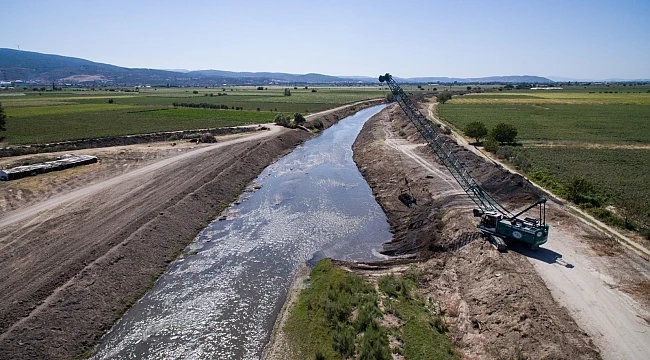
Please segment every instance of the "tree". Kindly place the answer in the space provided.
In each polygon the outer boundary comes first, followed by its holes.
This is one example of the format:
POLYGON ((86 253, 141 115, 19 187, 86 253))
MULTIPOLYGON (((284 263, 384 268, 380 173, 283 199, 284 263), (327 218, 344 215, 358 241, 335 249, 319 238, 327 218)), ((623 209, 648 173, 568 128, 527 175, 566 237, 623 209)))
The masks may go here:
POLYGON ((286 88, 284 90, 284 96, 291 96, 291 92, 290 89, 286 88))
POLYGON ((283 114, 277 114, 274 120, 275 124, 286 127, 291 127, 291 119, 290 117, 283 114))
POLYGON ((491 136, 496 140, 502 144, 507 143, 514 143, 518 132, 516 128, 512 125, 503 123, 499 123, 492 129, 491 136))
POLYGON ((471 86, 467 86, 466 88, 469 92, 472 88, 471 86))
POLYGON ((475 138, 477 144, 488 134, 488 130, 483 123, 479 121, 475 121, 468 124, 465 128, 464 132, 467 137, 475 138))
POLYGON ((6 131, 6 119, 7 117, 1 103, 0 104, 0 131, 6 131))
POLYGON ((303 125, 306 121, 302 114, 298 113, 295 113, 294 116, 294 121, 296 125, 303 125))
POLYGON ((437 95, 438 102, 439 102, 442 104, 446 103, 446 102, 452 98, 452 97, 451 93, 445 91, 437 95))

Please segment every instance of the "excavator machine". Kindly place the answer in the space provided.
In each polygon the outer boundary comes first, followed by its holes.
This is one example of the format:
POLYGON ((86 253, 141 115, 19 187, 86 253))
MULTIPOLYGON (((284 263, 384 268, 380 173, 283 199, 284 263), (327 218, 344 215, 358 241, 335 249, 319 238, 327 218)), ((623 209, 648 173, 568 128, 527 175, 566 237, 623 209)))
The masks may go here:
POLYGON ((507 241, 514 241, 526 243, 533 251, 548 240, 549 226, 546 222, 546 198, 542 197, 533 204, 514 214, 509 211, 479 185, 456 156, 446 144, 443 138, 435 125, 423 115, 389 73, 384 75, 379 76, 379 81, 388 85, 395 99, 410 121, 417 129, 429 146, 478 208, 473 210, 474 216, 481 218, 477 226, 499 250, 505 250, 507 241), (539 209, 536 217, 520 217, 535 207, 539 209))

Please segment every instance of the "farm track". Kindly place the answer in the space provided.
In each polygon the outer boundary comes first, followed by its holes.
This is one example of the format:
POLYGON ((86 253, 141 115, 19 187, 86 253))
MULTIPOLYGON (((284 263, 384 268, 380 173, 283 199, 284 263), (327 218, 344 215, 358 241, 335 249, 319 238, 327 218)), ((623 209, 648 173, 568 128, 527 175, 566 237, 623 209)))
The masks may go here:
MULTIPOLYGON (((273 130, 197 148, 141 167, 110 179, 10 211, 3 212, 0 221, 0 270, 4 275, 0 282, 0 359, 68 359, 87 354, 93 346, 131 304, 141 297, 167 266, 192 239, 229 204, 262 169, 312 135, 306 131, 277 128, 273 130)), ((331 110, 308 118, 320 118, 327 128, 344 117, 374 103, 365 102, 331 110)))

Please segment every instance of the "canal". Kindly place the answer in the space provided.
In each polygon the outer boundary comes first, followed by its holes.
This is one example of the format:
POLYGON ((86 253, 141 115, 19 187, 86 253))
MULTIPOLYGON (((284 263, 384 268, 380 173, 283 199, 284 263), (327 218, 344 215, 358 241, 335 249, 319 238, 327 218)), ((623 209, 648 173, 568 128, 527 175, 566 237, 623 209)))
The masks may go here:
POLYGON ((144 297, 133 306, 103 339, 92 359, 257 359, 268 341, 276 318, 283 304, 294 273, 306 261, 312 263, 324 257, 348 260, 376 260, 384 257, 378 253, 383 243, 391 240, 388 223, 382 210, 375 200, 369 187, 353 162, 351 147, 365 122, 386 106, 381 105, 365 109, 341 121, 266 168, 239 198, 223 214, 200 233, 193 242, 144 297))

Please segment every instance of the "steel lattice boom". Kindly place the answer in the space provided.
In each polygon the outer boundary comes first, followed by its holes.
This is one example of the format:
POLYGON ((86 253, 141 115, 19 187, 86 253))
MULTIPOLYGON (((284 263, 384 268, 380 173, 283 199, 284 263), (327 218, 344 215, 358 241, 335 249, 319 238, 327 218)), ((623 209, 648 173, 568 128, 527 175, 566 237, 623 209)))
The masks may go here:
POLYGON ((480 186, 473 178, 457 157, 445 143, 437 130, 435 125, 424 116, 394 80, 390 74, 386 74, 379 77, 380 82, 386 82, 390 88, 396 100, 408 118, 427 142, 429 146, 475 204, 484 211, 496 211, 508 218, 513 215, 501 205, 480 186))

